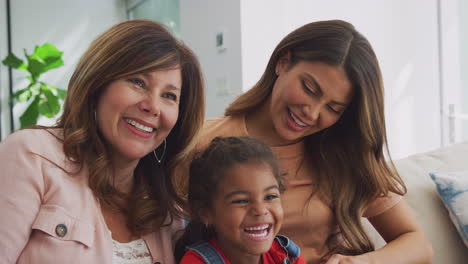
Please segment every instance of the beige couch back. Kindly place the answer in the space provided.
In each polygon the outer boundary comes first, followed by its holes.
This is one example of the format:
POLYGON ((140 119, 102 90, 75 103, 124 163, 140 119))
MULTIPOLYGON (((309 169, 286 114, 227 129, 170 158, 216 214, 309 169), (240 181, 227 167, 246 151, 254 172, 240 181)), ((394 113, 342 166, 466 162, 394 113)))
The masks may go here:
MULTIPOLYGON (((464 142, 422 154, 417 154, 394 162, 397 169, 407 186, 408 192, 405 197, 432 243, 434 251, 434 256, 433 263, 438 264, 464 264, 468 263, 468 249, 459 236, 455 227, 450 220, 448 213, 437 193, 436 188, 429 175, 429 172, 446 172, 462 170, 468 170, 468 142, 464 142)), ((382 246, 384 242, 372 227, 370 227, 366 219, 365 224, 368 231, 378 247, 382 246)))

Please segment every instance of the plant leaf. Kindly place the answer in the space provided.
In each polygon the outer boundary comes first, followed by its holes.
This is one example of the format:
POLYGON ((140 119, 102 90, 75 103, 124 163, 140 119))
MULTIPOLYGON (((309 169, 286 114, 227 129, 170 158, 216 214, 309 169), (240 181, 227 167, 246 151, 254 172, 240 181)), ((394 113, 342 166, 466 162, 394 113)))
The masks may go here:
POLYGON ((44 45, 40 46, 36 46, 34 53, 31 55, 35 58, 40 59, 40 60, 45 66, 43 73, 44 72, 61 66, 64 65, 62 58, 62 56, 63 52, 59 51, 55 46, 49 43, 45 43, 44 45))
POLYGON ((56 60, 54 59, 46 59, 46 64, 45 71, 49 71, 49 70, 63 66, 64 64, 63 60, 61 58, 56 60))
POLYGON ((41 89, 41 93, 42 91, 38 105, 38 109, 40 114, 50 118, 56 115, 60 110, 60 104, 57 96, 52 93, 48 86, 42 84, 41 89))
POLYGON ((40 93, 41 92, 40 89, 40 85, 37 85, 37 83, 31 83, 28 85, 28 89, 30 89, 33 95, 36 95, 40 93))
POLYGON ((16 91, 12 96, 11 94, 11 99, 14 99, 18 101, 19 102, 25 102, 29 100, 32 96, 37 96, 35 95, 39 94, 40 90, 37 84, 35 83, 30 83, 26 88, 16 91))
POLYGON ((31 74, 34 81, 37 81, 40 75, 44 72, 45 72, 46 66, 46 65, 42 63, 42 62, 35 58, 30 56, 27 56, 28 62, 28 70, 31 74))
POLYGON ((6 57, 3 61, 5 65, 29 72, 31 74, 26 77, 30 82, 27 88, 15 92, 10 98, 10 100, 16 100, 20 102, 32 101, 24 112, 20 117, 21 128, 36 124, 40 114, 50 118, 56 115, 61 109, 60 101, 65 97, 66 91, 58 88, 54 86, 39 82, 40 75, 47 71, 64 65, 62 58, 63 52, 59 51, 53 44, 45 43, 44 45, 35 47, 34 52, 29 55, 24 48, 24 54, 27 60, 27 64, 13 54, 6 57))
POLYGON ((12 53, 11 53, 1 62, 6 66, 25 71, 27 71, 27 65, 20 59, 12 53))
POLYGON ((39 83, 44 86, 45 86, 57 97, 62 100, 65 98, 67 91, 68 90, 61 89, 55 86, 42 82, 39 83))
POLYGON ((35 98, 25 111, 20 117, 20 124, 21 128, 22 128, 36 124, 39 116, 38 105, 39 100, 39 96, 38 94, 35 98))
POLYGON ((34 53, 34 55, 36 55, 42 59, 44 60, 48 58, 61 58, 63 52, 59 51, 55 46, 49 43, 46 43, 41 46, 36 46, 34 53))
POLYGON ((29 88, 25 88, 15 92, 11 97, 19 102, 25 102, 29 100, 31 98, 32 94, 31 90, 29 88))
POLYGON ((46 90, 47 89, 51 90, 54 94, 55 95, 57 95, 57 91, 55 90, 59 89, 55 86, 48 84, 44 82, 39 82, 41 85, 41 89, 43 86, 46 90))

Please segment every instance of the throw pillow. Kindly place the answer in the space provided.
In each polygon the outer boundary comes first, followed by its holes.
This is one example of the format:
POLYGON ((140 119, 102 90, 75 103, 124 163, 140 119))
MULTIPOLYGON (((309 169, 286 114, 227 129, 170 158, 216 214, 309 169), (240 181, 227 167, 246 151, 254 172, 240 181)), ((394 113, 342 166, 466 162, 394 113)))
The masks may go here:
POLYGON ((466 246, 468 247, 468 171, 461 171, 457 172, 448 172, 450 173, 435 172, 429 173, 436 186, 439 196, 448 210, 450 218, 455 225, 466 246))

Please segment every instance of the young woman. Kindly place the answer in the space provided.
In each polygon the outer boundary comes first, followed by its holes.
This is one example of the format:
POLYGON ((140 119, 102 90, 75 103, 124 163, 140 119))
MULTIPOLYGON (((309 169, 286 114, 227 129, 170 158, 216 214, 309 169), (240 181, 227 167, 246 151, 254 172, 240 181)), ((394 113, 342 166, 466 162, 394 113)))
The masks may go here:
MULTIPOLYGON (((292 238, 300 247, 307 263, 429 263, 432 255, 432 248, 402 197, 407 190, 392 164, 391 160, 385 161, 386 133, 385 129, 383 84, 378 62, 370 43, 348 22, 334 20, 306 24, 287 35, 274 50, 263 76, 253 88, 240 96, 226 110, 225 117, 206 122, 198 148, 202 148, 215 136, 240 136, 249 135, 261 140, 271 146, 279 161, 282 172, 286 173, 286 190, 282 196, 285 217, 280 233, 292 238), (367 217, 388 243, 385 247, 375 250, 361 223, 361 217, 367 217)), ((179 189, 185 186, 183 174, 179 174, 179 189)))
POLYGON ((280 200, 280 195, 283 190, 282 182, 277 163, 271 150, 264 144, 257 140, 247 137, 214 138, 207 148, 194 159, 190 167, 190 178, 188 200, 190 208, 190 222, 185 230, 184 234, 177 243, 176 252, 176 260, 182 257, 181 264, 199 264, 247 263, 252 264, 305 263, 298 247, 286 237, 277 235, 283 219, 283 211, 280 200))
POLYGON ((96 39, 82 57, 70 81, 62 116, 54 127, 36 127, 15 132, 0 144, 0 165, 2 169, 0 191, 0 209, 3 215, 0 219, 0 254, 3 263, 106 263, 110 264, 139 263, 174 263, 172 235, 184 226, 176 207, 180 202, 175 194, 170 178, 176 164, 189 151, 196 133, 202 125, 204 114, 204 93, 199 65, 193 53, 160 25, 151 21, 134 20, 121 23, 111 28, 96 39))

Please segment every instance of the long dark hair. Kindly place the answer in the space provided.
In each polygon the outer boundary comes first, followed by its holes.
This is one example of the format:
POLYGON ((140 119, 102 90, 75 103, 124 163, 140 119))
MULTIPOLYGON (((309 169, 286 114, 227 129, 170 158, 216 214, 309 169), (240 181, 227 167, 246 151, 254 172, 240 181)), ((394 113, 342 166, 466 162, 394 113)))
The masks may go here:
POLYGON ((277 181, 281 192, 284 190, 284 187, 277 163, 273 153, 267 145, 251 137, 215 137, 204 151, 196 154, 190 166, 188 198, 188 206, 190 221, 182 236, 176 243, 175 254, 178 263, 185 253, 185 247, 201 241, 207 241, 215 236, 215 230, 209 226, 205 226, 201 218, 200 213, 203 209, 207 209, 211 208, 213 199, 219 184, 223 179, 226 171, 236 165, 250 163, 265 163, 270 167, 277 181))
POLYGON ((204 118, 204 90, 202 76, 198 61, 189 48, 172 36, 168 30, 158 23, 144 20, 131 20, 115 25, 94 40, 81 58, 70 80, 63 113, 55 127, 63 129, 63 143, 65 155, 74 162, 89 170, 89 185, 95 196, 102 202, 114 209, 122 210, 128 218, 127 226, 133 234, 138 236, 158 230, 161 226, 170 224, 174 216, 179 215, 176 204, 182 204, 173 187, 171 176, 175 166, 194 146, 194 138, 201 128, 204 118), (110 160, 110 151, 104 139, 97 130, 94 118, 94 112, 101 94, 111 82, 134 74, 149 72, 160 69, 168 69, 180 66, 182 77, 182 85, 178 120, 167 138, 167 149, 161 166, 157 165, 152 153, 142 158, 135 169, 135 183, 133 191, 128 195, 123 194, 117 190, 113 184, 112 167, 110 160), (123 206, 124 201, 129 201, 128 206, 123 206))
POLYGON ((382 77, 377 58, 368 40, 354 28, 352 24, 338 20, 309 23, 288 34, 276 47, 261 78, 254 87, 237 98, 225 111, 226 116, 250 113, 265 103, 270 96, 277 77, 275 70, 279 60, 288 53, 291 57, 289 68, 302 61, 311 62, 319 62, 343 68, 354 90, 354 95, 351 103, 337 122, 332 126, 305 138, 306 157, 310 157, 309 162, 315 166, 318 172, 316 181, 320 186, 320 191, 325 194, 330 201, 344 240, 342 246, 333 250, 350 254, 359 254, 373 250, 373 245, 364 230, 360 220, 367 205, 377 197, 386 196, 391 192, 403 195, 406 191, 406 187, 395 169, 388 152, 384 113, 384 95, 382 77), (384 160, 386 153, 388 160, 384 160))

